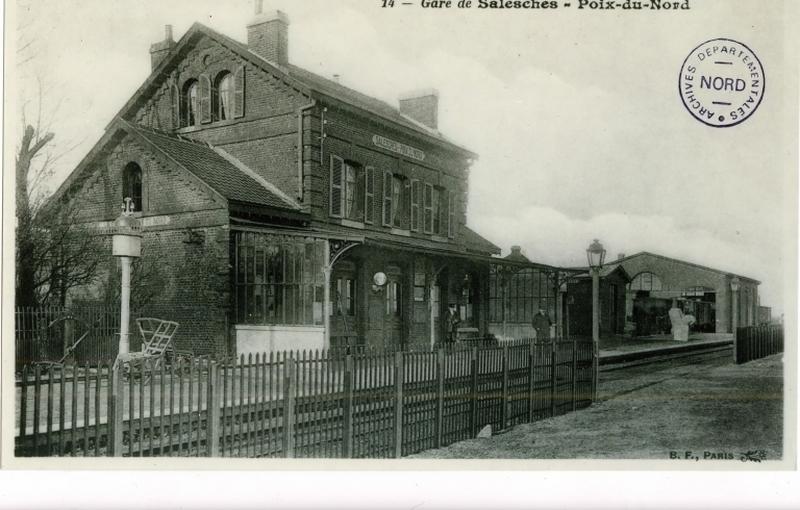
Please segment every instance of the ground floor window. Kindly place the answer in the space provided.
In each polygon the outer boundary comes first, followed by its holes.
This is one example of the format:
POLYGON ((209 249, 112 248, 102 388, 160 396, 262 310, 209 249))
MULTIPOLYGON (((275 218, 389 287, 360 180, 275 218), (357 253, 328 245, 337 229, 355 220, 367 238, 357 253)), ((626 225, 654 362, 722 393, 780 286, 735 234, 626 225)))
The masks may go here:
POLYGON ((323 271, 325 241, 320 239, 246 232, 235 232, 234 237, 234 274, 236 323, 243 324, 286 325, 323 325, 324 276, 323 271))

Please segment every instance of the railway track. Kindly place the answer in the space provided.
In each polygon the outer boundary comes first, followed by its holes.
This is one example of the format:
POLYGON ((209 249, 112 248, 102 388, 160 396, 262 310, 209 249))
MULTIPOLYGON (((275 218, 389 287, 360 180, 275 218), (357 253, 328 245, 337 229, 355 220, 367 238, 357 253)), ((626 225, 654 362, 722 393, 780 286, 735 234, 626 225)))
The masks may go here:
POLYGON ((720 360, 727 358, 732 361, 733 353, 733 345, 731 341, 702 345, 698 345, 661 350, 650 352, 628 353, 621 355, 611 356, 600 359, 600 373, 606 373, 649 365, 678 362, 682 364, 692 364, 720 360))

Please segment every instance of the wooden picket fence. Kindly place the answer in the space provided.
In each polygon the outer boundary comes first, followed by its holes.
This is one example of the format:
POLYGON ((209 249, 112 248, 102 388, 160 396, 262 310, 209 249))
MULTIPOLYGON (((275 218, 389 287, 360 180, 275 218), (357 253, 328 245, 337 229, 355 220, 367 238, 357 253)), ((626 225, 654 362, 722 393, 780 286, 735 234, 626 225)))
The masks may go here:
POLYGON ((735 347, 735 355, 736 363, 739 364, 783 352, 784 348, 784 334, 782 325, 763 325, 759 326, 738 327, 736 332, 735 347))
POLYGON ((285 352, 243 357, 233 362, 219 362, 205 358, 178 361, 174 364, 145 364, 128 370, 108 364, 24 367, 16 386, 17 400, 15 455, 20 456, 193 456, 312 458, 397 458, 474 437, 487 424, 496 432, 514 425, 562 414, 590 405, 593 393, 593 344, 580 340, 539 343, 527 338, 498 347, 426 352, 384 352, 342 355, 329 352, 285 352))

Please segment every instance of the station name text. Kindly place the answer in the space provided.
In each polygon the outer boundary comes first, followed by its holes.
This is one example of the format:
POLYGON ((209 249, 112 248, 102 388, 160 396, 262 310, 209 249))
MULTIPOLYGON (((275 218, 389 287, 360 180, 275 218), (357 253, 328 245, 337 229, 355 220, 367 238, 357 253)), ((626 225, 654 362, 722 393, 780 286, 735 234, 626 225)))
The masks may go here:
POLYGON ((619 1, 611 0, 418 0, 414 1, 394 0, 379 0, 380 7, 387 8, 417 7, 430 10, 443 9, 521 10, 530 9, 574 9, 588 11, 609 11, 613 10, 624 11, 663 11, 686 10, 691 9, 690 0, 623 0, 619 1))

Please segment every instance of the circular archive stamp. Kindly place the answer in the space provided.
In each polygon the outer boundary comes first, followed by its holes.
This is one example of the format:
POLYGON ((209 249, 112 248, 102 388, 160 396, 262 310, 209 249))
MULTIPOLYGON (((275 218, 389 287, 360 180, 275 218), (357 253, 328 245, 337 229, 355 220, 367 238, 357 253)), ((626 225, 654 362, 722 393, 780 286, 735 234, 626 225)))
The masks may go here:
POLYGON ((692 50, 684 61, 679 73, 679 94, 684 105, 691 115, 701 122, 712 127, 731 127, 741 123, 753 115, 762 101, 765 89, 765 76, 763 66, 754 52, 744 44, 734 40, 725 38, 716 38, 704 42, 692 50))

